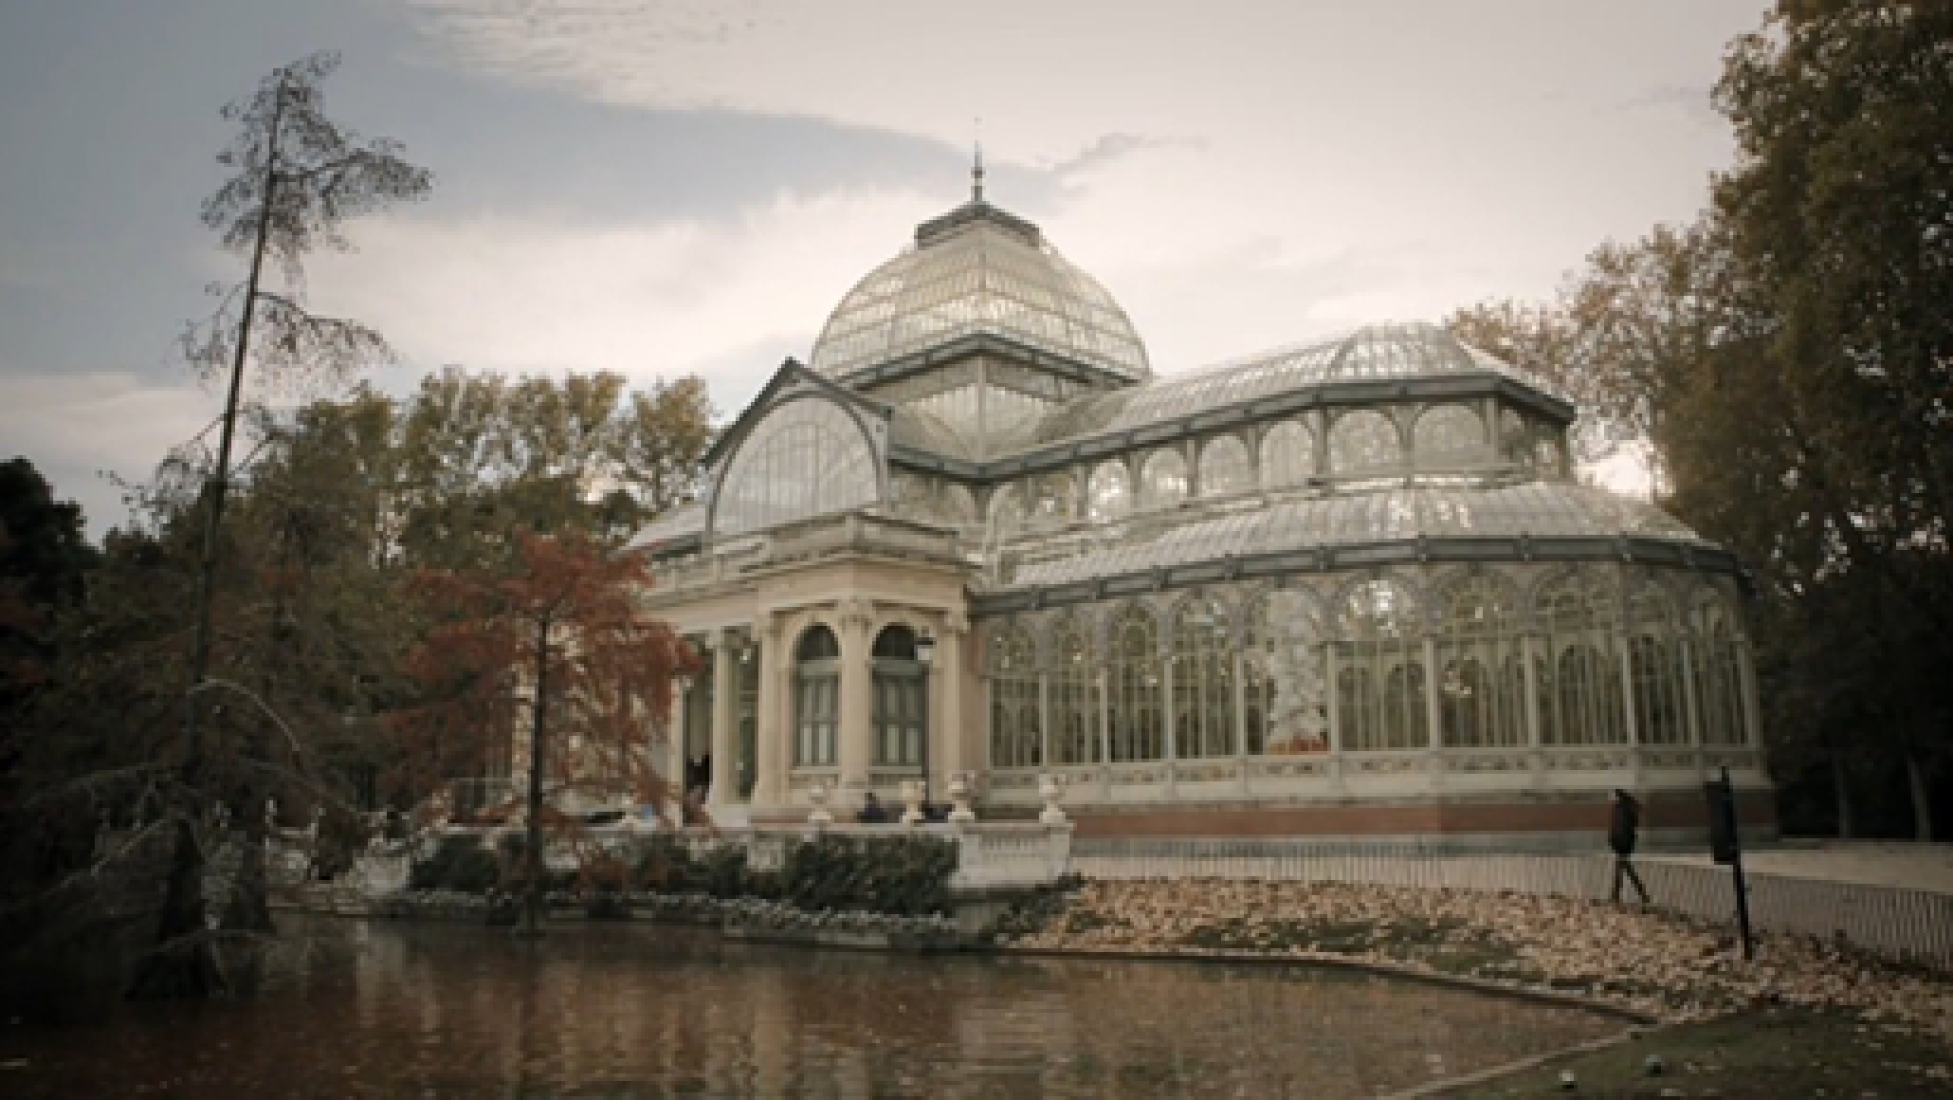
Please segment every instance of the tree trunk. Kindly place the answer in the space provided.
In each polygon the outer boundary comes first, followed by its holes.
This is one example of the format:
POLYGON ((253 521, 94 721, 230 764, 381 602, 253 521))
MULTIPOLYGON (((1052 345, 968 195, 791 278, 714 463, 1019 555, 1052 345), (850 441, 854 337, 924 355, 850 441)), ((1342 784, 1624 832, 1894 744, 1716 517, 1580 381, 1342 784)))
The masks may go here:
POLYGON ((1931 804, 1925 770, 1916 750, 1909 748, 1903 753, 1915 825, 1915 841, 1928 842, 1934 840, 1931 804))
POLYGON ((1840 839, 1851 839, 1855 834, 1855 826, 1845 765, 1843 755, 1833 751, 1830 762, 1835 797, 1838 835, 1840 839))
POLYGON ((228 931, 270 933, 276 930, 268 905, 268 885, 265 856, 268 829, 261 810, 258 814, 247 814, 242 832, 242 850, 236 880, 221 918, 221 927, 228 931))
POLYGON ((179 817, 163 905, 160 912, 155 946, 139 965, 128 994, 133 999, 204 999, 223 991, 225 987, 207 932, 202 881, 206 863, 189 819, 179 817))
POLYGON ((541 936, 546 889, 544 878, 546 864, 543 851, 542 807, 543 753, 547 691, 547 654, 550 623, 546 617, 539 623, 537 668, 529 758, 530 770, 527 804, 526 850, 527 878, 522 918, 516 930, 517 935, 527 937, 541 936))

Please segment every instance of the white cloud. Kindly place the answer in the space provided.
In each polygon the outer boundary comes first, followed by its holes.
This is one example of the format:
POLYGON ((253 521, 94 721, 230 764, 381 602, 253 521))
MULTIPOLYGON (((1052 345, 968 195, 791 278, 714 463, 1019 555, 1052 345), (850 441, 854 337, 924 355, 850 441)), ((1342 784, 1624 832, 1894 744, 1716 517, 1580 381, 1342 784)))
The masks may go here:
POLYGON ((942 205, 924 196, 897 192, 803 196, 785 194, 729 223, 676 220, 597 226, 509 214, 450 220, 422 216, 372 219, 358 227, 359 252, 319 258, 311 272, 312 295, 320 308, 355 316, 386 334, 415 367, 454 363, 470 368, 520 372, 607 369, 639 380, 688 373, 751 375, 737 360, 757 347, 787 346, 804 359, 827 313, 854 281, 899 249, 906 229, 942 205))
POLYGON ((98 474, 116 474, 134 481, 144 480, 168 451, 206 428, 221 409, 221 401, 187 378, 180 384, 164 384, 129 373, 104 371, 81 374, 45 375, 0 374, 0 439, 5 439, 8 453, 26 455, 51 484, 57 497, 79 500, 95 534, 125 518, 119 491, 98 474))
MULTIPOLYGON (((738 110, 881 128, 967 146, 979 114, 990 158, 1060 171, 1058 206, 1036 212, 1052 240, 1125 303, 1167 372, 1364 320, 1436 316, 1489 295, 1541 296, 1603 238, 1638 236, 1658 221, 1690 218, 1705 198, 1707 173, 1727 160, 1730 142, 1674 91, 1712 82, 1724 41, 1758 23, 1763 4, 1664 0, 1635 5, 1427 0, 1386 5, 990 0, 976 7, 946 0, 718 0, 399 0, 450 64, 611 104, 666 110, 738 110), (1352 281, 1323 287, 1328 269, 1352 281)), ((771 237, 730 237, 763 250, 726 258, 711 252, 729 239, 706 231, 686 242, 615 239, 600 267, 628 271, 631 246, 690 253, 720 273, 764 266, 831 268, 842 257, 856 276, 890 252, 892 235, 960 197, 943 193, 926 202, 884 202, 829 232, 785 224, 818 208, 773 205, 771 237)), ((845 288, 847 278, 809 279, 790 289, 749 274, 727 282, 762 294, 687 313, 673 347, 726 343, 739 330, 793 328, 834 301, 807 302, 808 290, 845 288)), ((580 348, 595 337, 540 324, 580 348)))

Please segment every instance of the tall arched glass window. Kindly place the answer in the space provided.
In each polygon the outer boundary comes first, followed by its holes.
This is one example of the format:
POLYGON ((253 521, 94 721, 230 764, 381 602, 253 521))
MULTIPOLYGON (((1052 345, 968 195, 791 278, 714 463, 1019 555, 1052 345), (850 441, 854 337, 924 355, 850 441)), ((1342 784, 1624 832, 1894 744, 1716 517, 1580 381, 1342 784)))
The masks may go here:
POLYGON ((1200 494, 1209 497, 1230 495, 1251 490, 1255 487, 1255 473, 1245 444, 1236 436, 1224 435, 1208 441, 1200 451, 1198 471, 1200 494))
POLYGON ((926 726, 926 672, 917 660, 915 634, 909 627, 892 623, 876 636, 872 649, 873 728, 875 737, 873 764, 886 767, 919 767, 926 726))
POLYGON ((1175 618, 1173 641, 1173 707, 1177 755, 1184 758, 1229 756, 1235 752, 1235 702, 1232 636, 1225 606, 1210 597, 1193 597, 1182 603, 1175 618))
POLYGON ((1248 605, 1245 623, 1246 642, 1242 664, 1244 708, 1243 722, 1248 754, 1293 754, 1325 751, 1328 746, 1328 697, 1324 676, 1323 631, 1315 603, 1296 590, 1277 590, 1260 596, 1248 605))
POLYGON ((1610 587, 1599 574, 1582 570, 1563 574, 1544 587, 1538 596, 1538 616, 1545 631, 1544 648, 1536 667, 1542 742, 1551 745, 1623 744, 1627 740, 1617 638, 1616 601, 1610 587))
POLYGON ((1182 502, 1188 496, 1188 475, 1185 457, 1176 449, 1161 449, 1148 456, 1142 466, 1138 507, 1144 511, 1170 508, 1182 502))
POLYGON ((1113 762, 1159 760, 1163 755, 1162 663, 1157 628, 1152 615, 1140 605, 1127 605, 1114 616, 1109 633, 1108 698, 1109 739, 1113 762))
POLYGON ((1652 745, 1683 745, 1688 739, 1680 634, 1668 600, 1658 590, 1644 584, 1635 591, 1628 604, 1628 640, 1634 707, 1640 743, 1652 745))
POLYGON ((1448 747, 1516 746, 1526 742, 1523 652, 1516 602, 1505 585, 1492 575, 1478 574, 1461 578, 1438 594, 1437 605, 1441 618, 1436 648, 1439 673, 1437 685, 1443 743, 1448 747))
POLYGON ((1306 427, 1297 421, 1281 421, 1269 427, 1262 435, 1260 446, 1260 470, 1261 486, 1271 489, 1301 485, 1316 472, 1314 434, 1306 427))
POLYGON ((1343 630, 1338 644, 1337 713, 1341 746, 1350 751, 1409 749, 1429 746, 1429 725, 1418 608, 1408 588, 1388 578, 1361 582, 1350 587, 1339 610, 1343 630))
POLYGON ((794 763, 796 767, 830 767, 836 764, 840 651, 837 637, 826 625, 815 625, 804 631, 796 647, 794 763))
POLYGON ((1033 767, 1041 763, 1040 731, 1038 725, 1039 670, 1032 638, 1022 625, 1013 623, 1002 626, 990 639, 990 732, 991 766, 995 768, 1033 767))
POLYGON ((1085 631, 1074 615, 1066 614, 1057 620, 1052 629, 1051 659, 1048 670, 1048 703, 1051 727, 1049 732, 1053 762, 1061 764, 1099 763, 1098 713, 1092 692, 1093 673, 1085 631))
POLYGON ((1444 404, 1430 407, 1420 414, 1413 428, 1414 459, 1421 468, 1437 468, 1479 463, 1488 458, 1483 419, 1469 407, 1457 404, 1444 404))
POLYGON ((1121 519, 1129 515, 1132 509, 1132 494, 1129 474, 1124 462, 1115 459, 1103 462, 1094 469, 1088 481, 1087 492, 1089 517, 1095 521, 1102 522, 1121 519))
POLYGON ((1337 418, 1329 433, 1329 459, 1332 473, 1343 477, 1401 469, 1403 458, 1401 440, 1395 424, 1387 417, 1376 411, 1364 409, 1346 413, 1337 418))
POLYGON ((1711 596, 1697 605, 1697 692, 1702 712, 1702 737, 1704 745, 1725 746, 1741 745, 1747 742, 1747 700, 1742 673, 1739 636, 1727 607, 1720 597, 1711 596))
POLYGON ((719 483, 714 503, 713 524, 716 535, 732 535, 768 528, 812 516, 850 509, 874 502, 880 496, 877 464, 866 434, 851 414, 833 401, 817 398, 790 399, 767 414, 751 431, 732 456, 719 483))

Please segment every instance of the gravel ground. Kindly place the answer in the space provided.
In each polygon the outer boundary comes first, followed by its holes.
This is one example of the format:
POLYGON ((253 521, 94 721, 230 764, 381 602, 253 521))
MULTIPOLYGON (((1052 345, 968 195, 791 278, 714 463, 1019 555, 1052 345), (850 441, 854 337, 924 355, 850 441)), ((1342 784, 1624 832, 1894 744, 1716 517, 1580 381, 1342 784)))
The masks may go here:
POLYGON ((1624 905, 1525 895, 1341 884, 1212 880, 1092 882, 1041 912, 1026 912, 1006 924, 1009 945, 1043 949, 1147 951, 1194 954, 1213 949, 1246 950, 1286 957, 1330 957, 1382 962, 1487 979, 1514 986, 1574 992, 1673 1022, 1704 1019, 1759 1005, 1786 1005, 1847 1011, 1864 1019, 1921 1030, 1953 1043, 1953 978, 1904 969, 1803 937, 1763 935, 1754 962, 1745 962, 1731 932, 1624 905))

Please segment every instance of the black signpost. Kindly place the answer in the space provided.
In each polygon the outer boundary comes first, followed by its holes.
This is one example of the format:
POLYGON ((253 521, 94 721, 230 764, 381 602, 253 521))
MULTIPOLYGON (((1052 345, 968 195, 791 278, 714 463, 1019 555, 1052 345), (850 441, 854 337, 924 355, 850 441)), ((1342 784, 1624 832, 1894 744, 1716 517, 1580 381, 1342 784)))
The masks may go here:
POLYGON ((1714 862, 1731 866, 1736 899, 1736 909, 1745 960, 1753 959, 1753 940, 1748 910, 1746 885, 1743 872, 1734 793, 1726 765, 1721 770, 1720 778, 1705 782, 1708 807, 1711 850, 1714 862))

